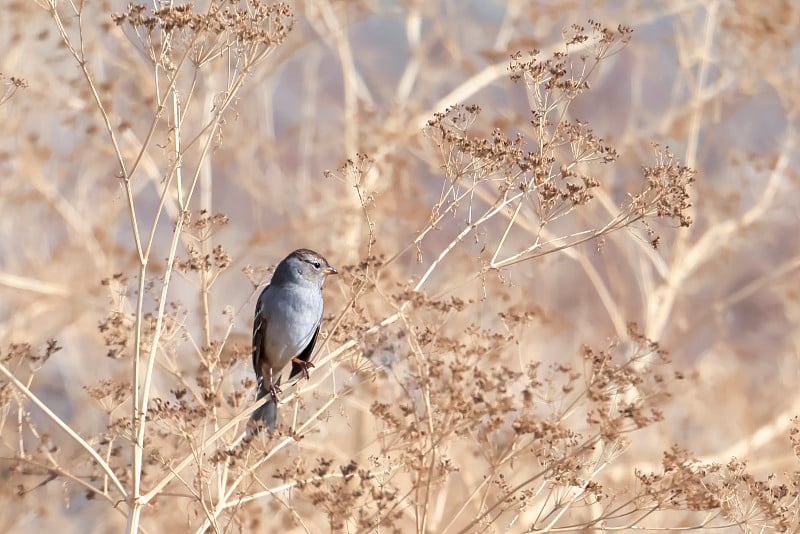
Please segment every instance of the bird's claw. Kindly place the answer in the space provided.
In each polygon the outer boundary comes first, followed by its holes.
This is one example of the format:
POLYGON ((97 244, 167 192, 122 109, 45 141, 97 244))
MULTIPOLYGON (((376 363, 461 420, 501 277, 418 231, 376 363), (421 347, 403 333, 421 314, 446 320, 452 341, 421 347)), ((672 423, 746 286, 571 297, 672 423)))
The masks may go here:
POLYGON ((309 370, 315 367, 313 363, 303 360, 299 358, 292 358, 292 362, 300 366, 303 374, 306 379, 310 379, 309 370))
POLYGON ((278 385, 274 384, 272 384, 269 390, 269 393, 273 401, 277 403, 279 401, 278 394, 282 392, 278 385))

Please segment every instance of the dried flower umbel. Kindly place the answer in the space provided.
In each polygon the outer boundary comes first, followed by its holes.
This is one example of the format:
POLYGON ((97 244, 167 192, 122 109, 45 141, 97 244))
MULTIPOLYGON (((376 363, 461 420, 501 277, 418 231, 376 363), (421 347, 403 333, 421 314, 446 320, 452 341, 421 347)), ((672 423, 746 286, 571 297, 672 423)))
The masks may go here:
POLYGON ((144 4, 129 4, 127 12, 112 15, 113 23, 130 28, 153 62, 169 70, 177 69, 182 57, 188 55, 194 65, 198 67, 225 54, 233 54, 245 69, 263 58, 286 38, 293 25, 293 14, 290 7, 283 3, 267 3, 260 0, 248 0, 244 2, 225 0, 215 0, 202 12, 195 12, 193 4, 183 4, 149 11, 144 4))
POLYGON ((571 102, 590 90, 589 79, 599 63, 617 52, 629 42, 632 30, 622 26, 612 31, 590 20, 590 32, 577 25, 571 27, 564 51, 555 52, 550 58, 541 58, 538 51, 531 52, 526 60, 521 53, 513 54, 510 65, 511 79, 525 83, 532 116, 527 133, 520 132, 510 135, 495 127, 488 136, 471 134, 481 109, 473 105, 458 105, 435 115, 424 131, 440 154, 445 177, 438 202, 432 208, 429 227, 422 231, 416 241, 423 239, 447 215, 464 217, 466 225, 447 249, 447 254, 469 235, 482 235, 488 254, 485 269, 498 269, 601 237, 640 222, 648 233, 655 248, 659 241, 647 219, 673 219, 681 226, 691 225, 689 187, 694 179, 694 171, 678 163, 668 150, 656 150, 657 165, 644 168, 642 190, 621 204, 617 213, 600 226, 587 227, 573 224, 566 217, 590 204, 598 188, 608 187, 599 173, 592 172, 597 165, 613 165, 619 156, 615 148, 596 133, 585 121, 567 119, 571 102), (560 229, 550 231, 557 221, 560 229))
POLYGON ((0 105, 2 105, 12 98, 17 91, 28 87, 28 83, 25 79, 13 76, 8 76, 0 72, 0 87, 6 87, 0 94, 0 105))

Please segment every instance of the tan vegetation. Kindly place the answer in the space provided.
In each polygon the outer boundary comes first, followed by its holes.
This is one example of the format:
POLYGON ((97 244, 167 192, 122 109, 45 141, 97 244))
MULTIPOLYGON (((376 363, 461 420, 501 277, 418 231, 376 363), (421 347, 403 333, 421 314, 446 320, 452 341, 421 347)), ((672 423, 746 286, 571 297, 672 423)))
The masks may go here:
POLYGON ((195 4, 134 4, 9 0, 0 23, 0 96, 2 192, 0 298, 0 529, 4 532, 413 532, 800 531, 799 347, 797 117, 800 89, 800 7, 780 0, 664 2, 422 2, 209 0, 195 4), (283 388, 278 433, 242 439, 255 400, 249 338, 255 297, 277 261, 298 246, 320 250, 341 273, 325 287, 326 315, 311 378, 283 388))

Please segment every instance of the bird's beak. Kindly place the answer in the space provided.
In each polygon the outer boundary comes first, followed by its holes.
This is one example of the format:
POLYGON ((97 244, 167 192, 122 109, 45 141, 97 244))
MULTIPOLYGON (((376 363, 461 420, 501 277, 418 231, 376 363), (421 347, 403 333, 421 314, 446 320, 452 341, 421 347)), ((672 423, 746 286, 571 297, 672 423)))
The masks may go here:
POLYGON ((338 272, 334 267, 330 266, 329 266, 323 270, 324 274, 329 275, 339 274, 338 273, 338 272))

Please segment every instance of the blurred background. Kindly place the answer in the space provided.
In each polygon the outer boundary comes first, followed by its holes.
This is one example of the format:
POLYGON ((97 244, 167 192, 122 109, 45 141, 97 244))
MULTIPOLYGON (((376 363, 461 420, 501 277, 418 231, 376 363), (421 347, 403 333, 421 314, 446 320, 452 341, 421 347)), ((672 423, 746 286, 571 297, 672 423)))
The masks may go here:
MULTIPOLYGON (((427 225, 443 188, 442 158, 422 129, 433 114, 459 103, 481 106, 472 131, 484 135, 498 127, 510 137, 530 129, 531 107, 523 84, 509 80, 510 54, 540 49, 545 57, 563 48, 562 32, 572 24, 628 25, 634 30, 631 42, 598 65, 585 92, 569 108, 570 118, 585 121, 620 154, 617 163, 592 168, 610 203, 575 215, 578 223, 595 224, 610 206, 620 205, 641 179, 641 168, 656 163, 653 143, 669 147, 677 160, 696 170, 691 227, 652 223, 661 240, 656 250, 639 233, 622 230, 609 237, 474 278, 488 234, 464 240, 435 273, 425 291, 477 301, 464 320, 491 327, 506 309, 536 310, 542 323, 520 334, 518 350, 533 360, 558 361, 585 343, 603 345, 624 333, 630 320, 665 348, 686 378, 665 408, 665 420, 632 444, 625 465, 656 464, 663 449, 676 442, 709 462, 745 457, 755 473, 781 472, 796 462, 787 438, 792 418, 799 412, 800 270, 797 113, 800 105, 800 5, 789 0, 573 1, 479 0, 403 1, 293 1, 295 26, 284 42, 248 78, 231 106, 206 158, 189 152, 185 164, 200 174, 191 209, 226 214, 229 223, 214 230, 205 246, 223 245, 232 262, 209 291, 210 333, 222 337, 233 320, 230 341, 246 348, 231 370, 231 385, 251 376, 247 347, 258 283, 267 281, 266 269, 300 246, 321 251, 336 268, 355 265, 369 254, 397 258, 383 277, 385 284, 414 284, 464 222, 449 218, 417 245, 408 247, 427 225), (372 158, 358 181, 338 168, 358 153, 372 158)), ((98 326, 116 310, 131 310, 130 297, 101 282, 121 272, 134 287, 138 266, 126 196, 107 131, 84 76, 44 3, 21 0, 2 0, 0 74, 10 97, 0 109, 0 354, 13 342, 41 346, 52 337, 63 347, 36 375, 29 387, 84 436, 101 432, 107 422, 82 387, 106 379, 130 380, 129 361, 107 357, 108 343, 98 326), (25 79, 27 86, 12 93, 11 76, 25 79)), ((146 136, 156 107, 153 68, 132 28, 114 25, 110 14, 126 10, 124 3, 103 1, 84 4, 79 35, 76 15, 62 2, 65 35, 81 37, 88 66, 126 159, 134 157, 146 136)), ((170 126, 159 127, 131 183, 141 230, 148 235, 160 203, 165 170, 174 159, 170 126)), ((192 348, 203 345, 196 273, 175 276, 168 295, 185 309, 175 349, 191 369, 192 348)), ((199 126, 221 97, 231 68, 222 61, 193 78, 194 106, 184 117, 186 130, 199 126)), ((369 425, 368 399, 379 394, 366 387, 335 403, 325 425, 369 425)), ((169 200, 155 230, 149 275, 157 282, 168 253, 178 208, 169 200)), ((7 524, 16 531, 56 524, 61 513, 28 495, 23 498, 26 517, 7 524)), ((331 320, 343 312, 351 291, 347 277, 331 279, 324 293, 331 320)), ((83 504, 64 497, 65 514, 79 514, 83 504)), ((61 504, 57 484, 38 490, 61 504)), ((509 247, 525 248, 526 235, 510 236, 509 247)), ((169 377, 160 377, 155 388, 169 391, 169 377)), ((342 377, 359 364, 342 361, 342 377)), ((4 496, 6 512, 20 496, 4 496)), ((32 418, 46 427, 48 421, 33 409, 32 418)), ((340 440, 360 441, 348 430, 340 440)), ((179 256, 194 243, 185 238, 179 256)))

